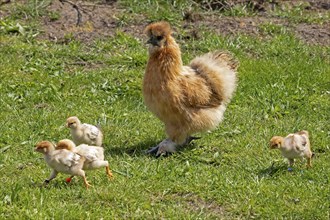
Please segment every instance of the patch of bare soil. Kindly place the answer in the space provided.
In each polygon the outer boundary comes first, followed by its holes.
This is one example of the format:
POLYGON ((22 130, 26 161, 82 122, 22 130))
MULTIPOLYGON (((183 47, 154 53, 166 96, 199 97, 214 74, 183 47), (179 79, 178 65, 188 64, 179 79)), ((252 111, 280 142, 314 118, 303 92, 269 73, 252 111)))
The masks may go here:
POLYGON ((227 213, 224 207, 218 204, 214 201, 207 201, 203 199, 192 193, 174 193, 173 195, 172 193, 173 200, 174 200, 178 201, 178 205, 185 207, 187 210, 195 212, 201 212, 201 210, 206 213, 210 214, 214 216, 223 216, 227 213))
POLYGON ((273 16, 269 13, 276 7, 282 8, 286 10, 290 10, 294 7, 298 6, 303 7, 305 11, 312 11, 321 14, 326 14, 330 8, 330 2, 326 0, 294 1, 272 1, 258 0, 242 1, 244 0, 233 1, 229 0, 225 1, 210 1, 196 0, 203 7, 208 10, 227 10, 240 4, 250 8, 250 10, 255 12, 255 16, 247 17, 216 16, 211 14, 207 16, 189 12, 184 15, 185 27, 192 33, 192 37, 199 37, 198 30, 202 27, 206 27, 212 29, 220 35, 229 36, 234 36, 238 34, 242 34, 251 35, 260 38, 268 37, 268 33, 265 33, 262 27, 270 24, 286 28, 294 33, 300 39, 310 44, 330 45, 330 20, 322 24, 314 24, 304 23, 294 24, 287 19, 273 16))
MULTIPOLYGON (((271 15, 275 7, 289 10, 299 6, 302 10, 322 14, 328 13, 330 9, 330 2, 327 0, 298 0, 288 1, 272 0, 272 1, 260 0, 194 0, 196 4, 208 12, 199 14, 194 12, 185 12, 183 18, 182 27, 186 29, 187 39, 192 38, 199 38, 201 28, 209 28, 220 35, 227 36, 234 36, 240 34, 245 34, 254 36, 260 38, 266 38, 270 35, 263 30, 263 26, 269 24, 287 28, 293 32, 297 37, 310 44, 330 45, 330 21, 319 24, 300 23, 296 24, 283 17, 282 18, 271 15), (215 11, 223 11, 232 9, 237 6, 245 6, 256 15, 249 17, 243 17, 219 16, 219 13, 211 13, 215 11)), ((119 30, 130 34, 136 37, 143 39, 143 30, 148 21, 144 15, 134 14, 127 8, 120 8, 116 0, 104 0, 100 1, 82 0, 53 0, 46 9, 48 13, 42 19, 43 31, 38 37, 59 42, 65 42, 74 39, 87 43, 99 38, 103 38, 112 36, 119 30)), ((0 5, 0 15, 5 16, 8 14, 8 10, 2 10, 0 5)), ((10 5, 12 0, 0 0, 2 4, 10 5)))
MULTIPOLYGON (((115 0, 105 0, 104 2, 94 3, 87 1, 54 0, 48 7, 49 15, 43 18, 43 28, 44 34, 41 35, 42 38, 47 38, 51 40, 63 42, 68 41, 73 38, 85 42, 89 42, 95 39, 113 36, 118 29, 124 32, 129 32, 133 27, 135 35, 142 35, 143 27, 137 29, 138 24, 134 22, 133 24, 129 25, 125 23, 117 17, 124 13, 130 14, 129 10, 119 8, 115 0)), ((138 21, 138 18, 134 21, 138 21)))
POLYGON ((319 24, 310 24, 302 23, 294 25, 289 23, 287 20, 279 18, 275 18, 259 16, 249 17, 215 17, 211 16, 209 17, 205 17, 197 22, 186 22, 185 26, 191 34, 193 38, 199 36, 198 30, 204 27, 210 28, 210 29, 215 31, 217 34, 225 36, 234 36, 240 34, 252 35, 258 38, 265 38, 269 37, 269 33, 265 33, 264 29, 262 27, 265 25, 276 25, 279 27, 283 27, 293 31, 298 38, 310 44, 330 45, 330 22, 321 25, 319 24))

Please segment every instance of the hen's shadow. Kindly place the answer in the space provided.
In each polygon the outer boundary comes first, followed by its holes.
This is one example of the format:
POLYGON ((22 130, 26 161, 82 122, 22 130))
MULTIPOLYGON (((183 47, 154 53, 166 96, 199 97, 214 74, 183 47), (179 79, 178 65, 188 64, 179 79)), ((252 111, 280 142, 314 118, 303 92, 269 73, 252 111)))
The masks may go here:
MULTIPOLYGON (((148 154, 146 153, 149 148, 152 147, 156 146, 160 141, 151 140, 147 140, 130 146, 128 146, 124 144, 120 147, 112 148, 108 148, 107 151, 110 155, 120 155, 127 154, 131 156, 148 156, 148 154)), ((105 148, 107 148, 106 146, 105 148)))

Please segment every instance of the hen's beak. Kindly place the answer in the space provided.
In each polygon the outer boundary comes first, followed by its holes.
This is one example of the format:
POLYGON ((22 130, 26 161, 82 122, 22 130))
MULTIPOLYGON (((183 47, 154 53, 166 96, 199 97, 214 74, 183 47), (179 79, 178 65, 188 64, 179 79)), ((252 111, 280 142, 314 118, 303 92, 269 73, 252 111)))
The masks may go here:
POLYGON ((154 46, 160 46, 158 45, 158 41, 154 36, 150 36, 152 37, 147 41, 147 44, 150 44, 154 46))

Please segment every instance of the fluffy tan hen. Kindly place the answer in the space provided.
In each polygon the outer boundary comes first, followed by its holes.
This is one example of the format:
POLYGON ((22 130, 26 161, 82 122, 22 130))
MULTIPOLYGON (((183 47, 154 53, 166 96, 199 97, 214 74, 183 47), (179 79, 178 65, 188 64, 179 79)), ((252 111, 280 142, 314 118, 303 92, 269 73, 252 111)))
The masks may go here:
POLYGON ((85 144, 95 146, 102 146, 103 138, 103 134, 99 128, 93 125, 85 123, 81 123, 78 117, 74 116, 67 118, 66 123, 67 127, 71 129, 71 133, 72 137, 73 140, 76 145, 85 144))
POLYGON ((304 156, 307 160, 307 167, 312 167, 311 161, 312 159, 313 154, 311 150, 310 142, 309 138, 309 134, 307 131, 303 130, 296 133, 287 135, 286 137, 276 136, 272 137, 270 141, 270 148, 273 149, 279 149, 284 157, 288 159, 290 167, 294 164, 294 159, 299 158, 304 158, 304 156))
POLYGON ((68 139, 63 139, 58 142, 56 146, 56 149, 65 149, 79 154, 86 158, 83 165, 83 169, 86 170, 90 170, 97 169, 103 167, 107 168, 106 169, 106 173, 110 178, 113 177, 111 170, 110 170, 108 161, 104 161, 104 148, 96 146, 91 146, 84 144, 82 144, 76 147, 76 146, 73 141, 72 141, 68 139))
POLYGON ((152 148, 147 152, 154 153, 158 156, 170 152, 175 152, 177 146, 187 144, 192 140, 191 135, 195 133, 215 129, 222 120, 227 105, 230 101, 237 86, 237 74, 238 63, 228 52, 218 51, 208 53, 193 59, 188 66, 184 66, 182 62, 180 49, 174 38, 171 36, 172 32, 170 25, 166 22, 157 22, 151 24, 146 27, 145 32, 149 38, 149 57, 143 81, 143 91, 144 101, 149 110, 164 123, 167 138, 155 147, 152 148))
POLYGON ((87 182, 83 168, 85 157, 71 151, 64 149, 55 150, 55 146, 51 142, 47 141, 42 141, 38 143, 35 148, 35 151, 43 154, 45 160, 48 165, 52 170, 51 174, 49 178, 45 180, 45 183, 48 183, 57 176, 58 173, 62 173, 69 174, 73 176, 81 176, 87 189, 91 185, 87 182))

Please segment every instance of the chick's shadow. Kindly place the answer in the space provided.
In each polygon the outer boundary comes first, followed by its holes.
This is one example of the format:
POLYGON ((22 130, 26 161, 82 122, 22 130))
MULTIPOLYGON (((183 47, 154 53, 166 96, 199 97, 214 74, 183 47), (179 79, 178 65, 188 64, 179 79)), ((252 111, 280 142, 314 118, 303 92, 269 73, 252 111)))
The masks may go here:
POLYGON ((258 173, 258 177, 260 178, 264 178, 277 176, 281 174, 282 173, 287 171, 287 166, 285 165, 275 165, 277 164, 273 162, 269 167, 259 171, 258 173))

